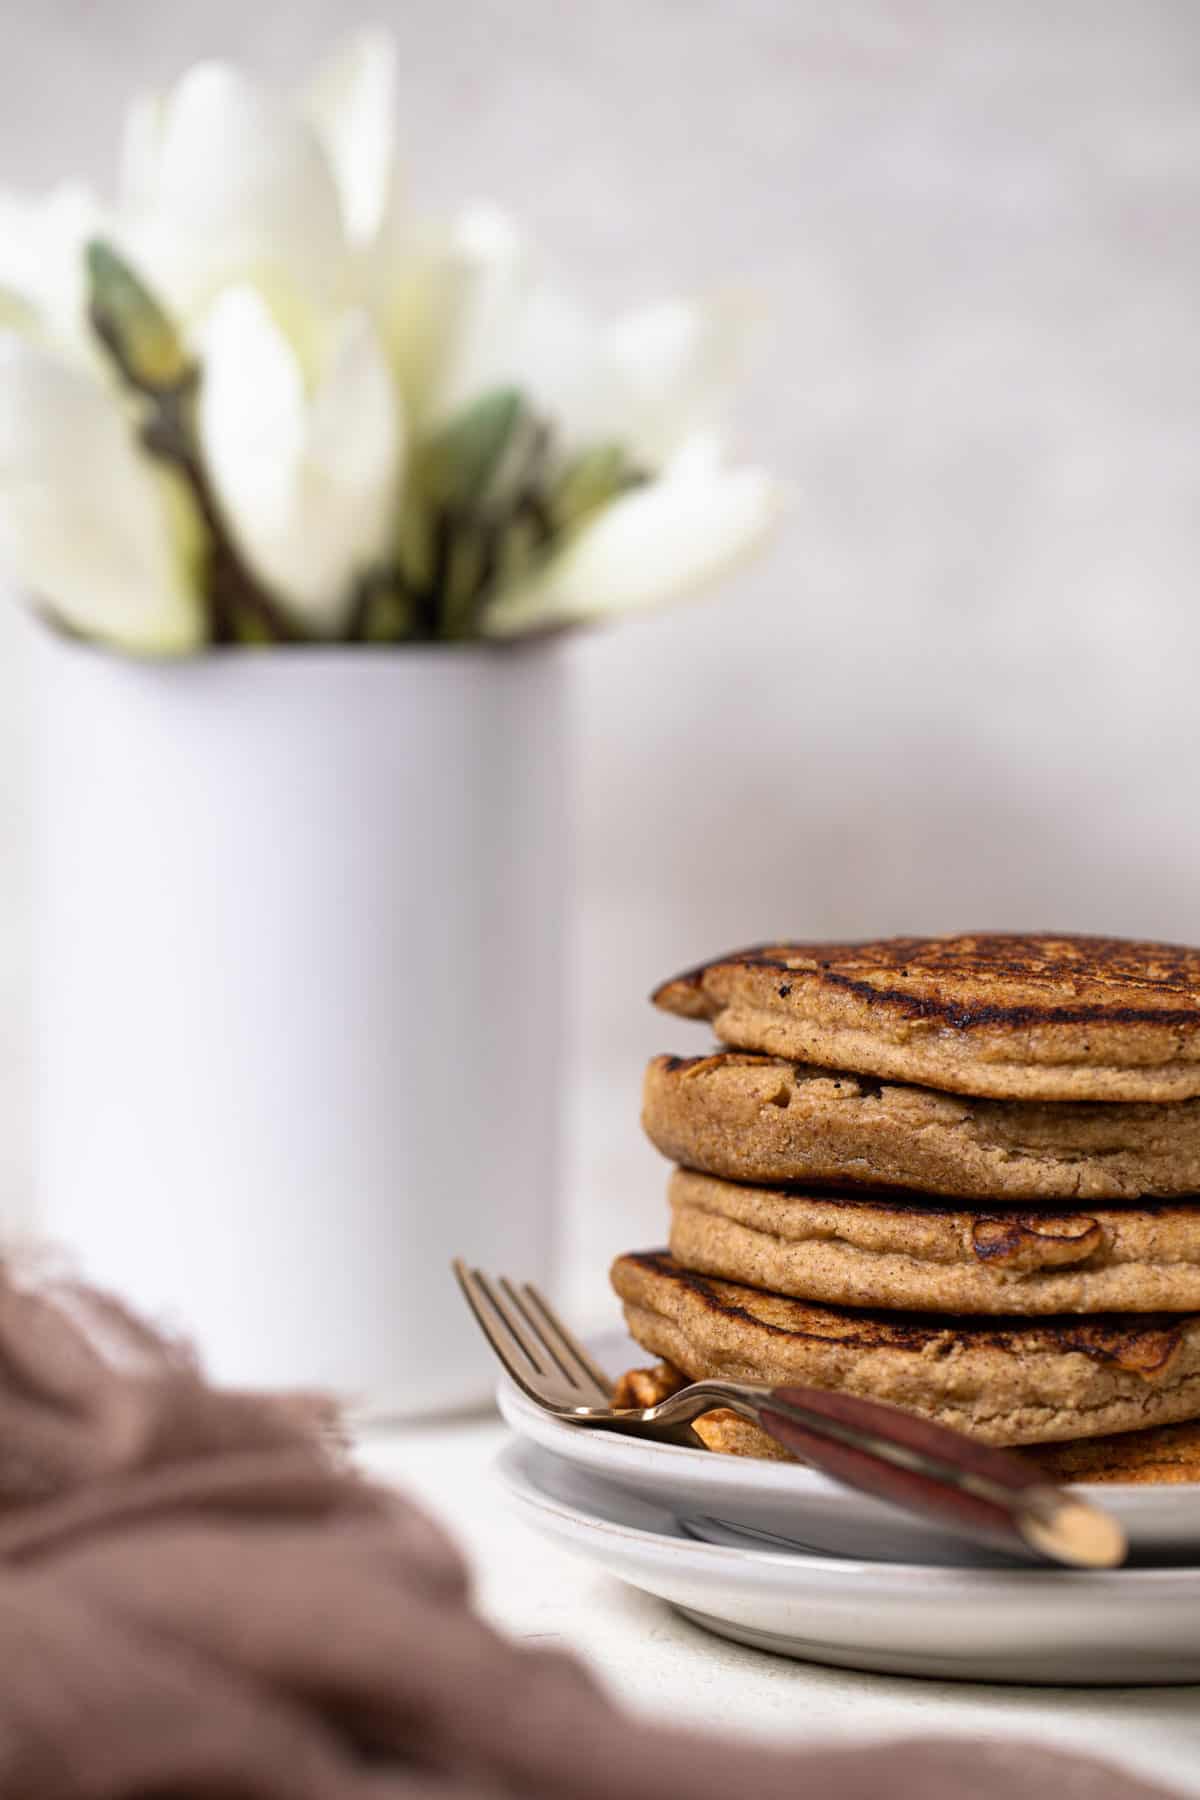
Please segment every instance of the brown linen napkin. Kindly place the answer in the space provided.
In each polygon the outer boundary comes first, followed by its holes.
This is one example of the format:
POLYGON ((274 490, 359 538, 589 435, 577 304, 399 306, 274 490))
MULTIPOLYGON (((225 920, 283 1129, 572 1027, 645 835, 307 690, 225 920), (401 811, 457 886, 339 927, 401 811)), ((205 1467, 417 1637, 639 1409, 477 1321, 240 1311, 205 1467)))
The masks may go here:
POLYGON ((439 1528, 409 1502, 358 1477, 336 1441, 334 1410, 316 1398, 238 1394, 209 1386, 190 1354, 108 1299, 76 1283, 30 1283, 0 1263, 0 1798, 8 1800, 468 1800, 524 1795, 533 1800, 720 1800, 738 1790, 771 1800, 807 1793, 843 1800, 946 1800, 963 1794, 983 1800, 1136 1800, 1159 1791, 1091 1762, 1010 1744, 919 1742, 848 1751, 782 1752, 667 1730, 622 1714, 572 1657, 506 1642, 472 1611, 463 1561, 439 1528))

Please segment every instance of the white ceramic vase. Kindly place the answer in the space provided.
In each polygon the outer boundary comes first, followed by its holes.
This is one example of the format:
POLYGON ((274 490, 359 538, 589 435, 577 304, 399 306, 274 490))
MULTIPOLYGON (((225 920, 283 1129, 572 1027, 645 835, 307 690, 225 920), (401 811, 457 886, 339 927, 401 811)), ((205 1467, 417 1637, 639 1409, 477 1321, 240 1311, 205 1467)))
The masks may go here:
POLYGON ((493 1372, 448 1272, 452 1255, 547 1279, 554 1236, 566 866, 564 668, 554 646, 504 652, 481 647, 220 652, 177 666, 139 664, 44 636, 40 650, 42 750, 38 809, 37 1142, 40 1223, 82 1270, 194 1339, 218 1377, 240 1383, 326 1386, 383 1414, 419 1414, 473 1404, 488 1393, 493 1372))

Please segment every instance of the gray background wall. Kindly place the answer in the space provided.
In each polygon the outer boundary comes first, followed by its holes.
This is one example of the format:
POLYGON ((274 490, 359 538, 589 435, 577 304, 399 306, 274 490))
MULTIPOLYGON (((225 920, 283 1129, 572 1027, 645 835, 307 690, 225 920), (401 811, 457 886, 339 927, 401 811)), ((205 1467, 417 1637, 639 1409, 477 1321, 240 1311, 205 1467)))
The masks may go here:
MULTIPOLYGON (((577 644, 579 897, 571 1087, 568 1241, 575 1295, 599 1306, 607 1255, 661 1237, 661 1173, 635 1127, 640 1066, 647 1053, 697 1041, 643 1004, 653 980, 708 952, 778 933, 836 935, 977 925, 1068 926, 1200 938, 1200 834, 1196 823, 1200 408, 1200 14, 1190 0, 846 0, 835 8, 810 0, 376 0, 402 45, 404 121, 416 193, 434 205, 487 192, 520 211, 601 304, 737 279, 757 290, 770 324, 738 421, 739 444, 789 478, 795 503, 771 555, 712 599, 577 644)), ((202 54, 233 54, 289 79, 354 19, 332 0, 45 1, 35 10, 5 0, 0 87, 0 177, 35 186, 73 169, 108 179, 119 103, 202 54)), ((24 644, 7 612, 0 617, 0 1193, 15 1218, 27 1192, 28 695, 24 644)))

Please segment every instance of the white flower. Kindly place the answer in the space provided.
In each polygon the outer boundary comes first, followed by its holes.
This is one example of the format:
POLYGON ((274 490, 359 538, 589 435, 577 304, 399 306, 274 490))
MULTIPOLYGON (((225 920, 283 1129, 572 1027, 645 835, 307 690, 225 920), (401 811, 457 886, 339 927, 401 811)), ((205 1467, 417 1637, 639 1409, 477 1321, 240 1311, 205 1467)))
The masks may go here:
POLYGON ((401 191, 394 150, 395 50, 386 34, 364 31, 318 72, 307 92, 291 100, 274 94, 231 66, 215 62, 195 65, 167 92, 138 98, 127 115, 121 162, 122 243, 143 274, 176 314, 191 322, 201 316, 225 287, 250 283, 258 287, 297 337, 310 328, 313 315, 363 298, 375 278, 372 261, 378 240, 396 230, 401 191))
POLYGON ((752 314, 738 298, 723 296, 709 303, 669 300, 624 316, 609 330, 605 358, 612 372, 607 428, 599 433, 628 443, 636 456, 652 467, 673 457, 681 446, 713 433, 726 407, 740 369, 752 314))
POLYGON ((484 614, 481 627, 487 636, 510 637, 658 605, 725 571, 757 545, 779 511, 775 484, 762 470, 722 467, 712 440, 698 439, 676 455, 656 478, 623 494, 584 524, 530 581, 500 594, 484 614))
POLYGON ((395 152, 395 127, 397 76, 395 44, 388 34, 377 30, 362 31, 317 72, 300 105, 319 135, 338 187, 344 231, 351 246, 368 252, 391 231, 401 228, 402 182, 395 152))
POLYGON ((362 311, 347 312, 330 325, 311 385, 296 353, 254 288, 227 289, 214 305, 202 342, 203 370, 198 412, 199 438, 209 474, 231 532, 256 574, 302 624, 319 635, 336 635, 352 605, 355 578, 388 552, 399 506, 403 439, 391 376, 372 324, 362 311))
POLYGON ((102 210, 94 197, 82 184, 62 183, 40 200, 0 193, 0 322, 20 329, 46 343, 57 344, 76 354, 90 354, 86 313, 86 279, 84 252, 87 241, 102 229, 102 210))
POLYGON ((197 64, 166 92, 137 101, 125 127, 119 208, 106 222, 83 190, 63 188, 39 206, 0 199, 0 324, 64 358, 62 365, 5 355, 0 406, 6 407, 3 532, 24 579, 71 623, 144 648, 178 648, 195 639, 200 611, 190 576, 203 517, 222 542, 221 631, 269 627, 272 613, 318 638, 344 633, 368 571, 393 610, 363 615, 363 630, 384 638, 432 615, 440 632, 505 636, 657 602, 719 571, 757 542, 777 509, 767 476, 723 463, 714 437, 746 335, 743 307, 670 300, 609 323, 593 318, 566 293, 504 215, 484 206, 432 227, 410 222, 395 158, 396 56, 389 38, 362 32, 298 94, 279 97, 225 63, 197 64), (88 322, 82 248, 92 234, 104 240, 94 264, 96 330, 88 322), (59 482, 75 529, 54 540, 51 500, 59 482), (178 471, 170 476, 139 447, 141 428, 178 471), (100 473, 111 451, 115 501, 106 515, 100 473), (81 544, 97 559, 91 586, 81 580, 81 544), (21 474, 21 431, 29 433, 29 467, 21 474), (79 432, 78 468, 66 451, 79 432))
POLYGON ((432 422, 443 423, 490 391, 514 386, 545 417, 564 451, 617 444, 644 479, 568 534, 554 555, 523 582, 499 593, 483 613, 482 630, 503 637, 659 603, 719 573, 758 544, 778 512, 775 484, 761 471, 725 466, 714 431, 740 361, 748 322, 746 308, 726 298, 707 304, 670 300, 603 325, 594 321, 549 279, 510 221, 492 209, 476 208, 464 216, 445 255, 425 275, 424 358, 433 372, 418 400, 432 422))
POLYGON ((192 67, 167 95, 137 101, 127 121, 122 161, 121 244, 154 291, 186 323, 203 314, 224 287, 251 281, 269 295, 282 314, 296 314, 307 329, 313 312, 344 299, 347 247, 335 177, 316 129, 298 112, 230 66, 210 62, 192 67))
POLYGON ((295 621, 323 636, 339 631, 352 605, 355 577, 388 550, 400 499, 402 428, 390 370, 365 307, 373 293, 377 244, 393 228, 397 194, 394 152, 395 69, 392 43, 378 33, 363 33, 317 76, 307 93, 292 101, 276 97, 232 68, 211 63, 192 68, 166 96, 139 101, 128 118, 123 163, 123 238, 150 284, 190 329, 203 365, 198 410, 200 443, 225 521, 252 570, 295 621))
POLYGON ((72 629, 138 653, 169 654, 190 650, 202 642, 204 622, 191 561, 195 550, 173 502, 167 479, 137 447, 123 412, 99 383, 38 347, 9 332, 0 333, 0 554, 18 580, 72 629))
POLYGON ((441 322, 441 342, 425 347, 432 374, 427 406, 434 421, 443 421, 492 388, 514 386, 548 419, 568 446, 618 440, 635 458, 652 467, 667 457, 687 438, 710 429, 726 401, 743 356, 749 320, 748 308, 729 297, 706 303, 671 300, 626 315, 609 324, 595 321, 551 278, 505 214, 477 206, 463 215, 439 263, 427 277, 429 308, 441 322))

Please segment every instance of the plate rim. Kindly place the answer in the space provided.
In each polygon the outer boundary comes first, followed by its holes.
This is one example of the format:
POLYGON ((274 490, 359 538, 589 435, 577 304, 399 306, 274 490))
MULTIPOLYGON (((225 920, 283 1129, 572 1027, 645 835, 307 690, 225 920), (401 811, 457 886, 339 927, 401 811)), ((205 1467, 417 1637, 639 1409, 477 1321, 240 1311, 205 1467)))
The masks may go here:
POLYGON ((916 1583, 954 1590, 966 1587, 981 1596, 998 1587, 1011 1588, 1014 1582, 1034 1588, 1051 1580, 1077 1587, 1128 1592, 1131 1581, 1155 1589, 1189 1580, 1200 1586, 1200 1565, 1133 1566, 1112 1570, 1078 1570, 1020 1565, 999 1568, 896 1561, 879 1562, 829 1556, 815 1551, 779 1552, 715 1544, 702 1539, 669 1536, 643 1526, 606 1520, 555 1499, 512 1471, 523 1458, 554 1457, 554 1453, 519 1435, 503 1446, 490 1466, 508 1494, 526 1505, 584 1530, 629 1540, 633 1549, 645 1560, 659 1560, 666 1554, 682 1562, 693 1561, 697 1570, 738 1567, 779 1578, 782 1569, 830 1579, 871 1581, 874 1592, 881 1586, 902 1591, 916 1583))
MULTIPOLYGON (((788 1491, 798 1486, 813 1494, 835 1495, 844 1491, 831 1477, 803 1465, 752 1458, 723 1456, 685 1446, 607 1432, 590 1434, 603 1437, 612 1450, 614 1460, 626 1459, 642 1466, 686 1458, 693 1469, 705 1468, 704 1482, 723 1490, 752 1486, 762 1490, 788 1491)), ((1086 1495, 1101 1504, 1105 1496, 1118 1497, 1125 1508, 1160 1506, 1167 1492, 1200 1501, 1200 1482, 1164 1483, 1109 1482, 1088 1483, 1059 1483, 1064 1489, 1086 1495)), ((506 1423, 521 1435, 505 1406, 515 1406, 522 1414, 545 1418, 552 1427, 572 1434, 572 1427, 540 1408, 507 1374, 500 1375, 496 1391, 497 1404, 506 1423)), ((587 1340, 589 1350, 604 1343, 603 1336, 587 1340)))

